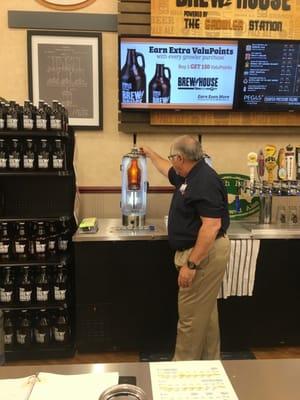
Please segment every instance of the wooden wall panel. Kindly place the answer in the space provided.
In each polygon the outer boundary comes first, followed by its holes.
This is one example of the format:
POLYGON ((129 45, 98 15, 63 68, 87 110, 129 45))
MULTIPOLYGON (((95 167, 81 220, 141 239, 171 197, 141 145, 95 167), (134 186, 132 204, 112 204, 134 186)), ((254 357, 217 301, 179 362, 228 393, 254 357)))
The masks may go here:
MULTIPOLYGON (((135 113, 126 111, 119 112, 119 130, 125 132, 173 133, 176 134, 181 133, 184 126, 184 133, 196 133, 201 127, 201 132, 210 133, 230 132, 231 133, 257 133, 257 127, 261 125, 264 133, 268 133, 281 132, 283 127, 286 134, 291 133, 295 133, 296 127, 300 127, 300 113, 256 113, 242 112, 184 111, 177 112, 167 111, 163 112, 157 111, 148 111, 135 113), (274 127, 274 129, 267 129, 267 127, 274 127), (171 131, 168 127, 172 126, 171 131)), ((119 0, 118 29, 118 35, 150 35, 151 29, 151 0, 119 0)))

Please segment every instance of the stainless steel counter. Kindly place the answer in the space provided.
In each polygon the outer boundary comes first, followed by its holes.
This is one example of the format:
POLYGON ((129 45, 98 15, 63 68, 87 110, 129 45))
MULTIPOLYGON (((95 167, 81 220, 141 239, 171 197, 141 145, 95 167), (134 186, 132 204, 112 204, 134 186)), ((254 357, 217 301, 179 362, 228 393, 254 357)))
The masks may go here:
MULTIPOLYGON (((73 237, 74 242, 106 241, 151 240, 167 240, 167 232, 165 223, 163 219, 149 219, 146 221, 147 225, 142 229, 127 229, 121 226, 121 219, 115 219, 99 219, 98 222, 99 228, 98 232, 93 234, 87 233, 82 234, 77 231, 73 237)), ((261 225, 254 222, 244 221, 232 221, 229 228, 228 233, 230 239, 300 239, 300 224, 292 225, 294 226, 273 224, 267 225, 261 225)))
MULTIPOLYGON (((300 359, 284 359, 280 360, 242 360, 222 361, 226 371, 239 399, 240 400, 294 400, 299 398, 300 388, 300 359)), ((94 364, 60 365, 14 366, 10 366, 0 367, 0 378, 15 378, 27 376, 40 372, 46 372, 62 374, 74 374, 96 372, 107 372, 118 371, 120 375, 128 376, 133 375, 137 377, 137 385, 143 388, 147 394, 149 400, 153 399, 152 394, 148 363, 122 363, 120 364, 94 364)))

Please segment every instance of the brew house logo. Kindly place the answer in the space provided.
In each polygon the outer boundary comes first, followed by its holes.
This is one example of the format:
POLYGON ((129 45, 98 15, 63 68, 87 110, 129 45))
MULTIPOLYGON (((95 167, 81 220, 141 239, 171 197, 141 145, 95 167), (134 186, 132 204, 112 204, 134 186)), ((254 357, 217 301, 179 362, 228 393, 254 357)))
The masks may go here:
MULTIPOLYGON (((245 9, 254 10, 256 9, 264 11, 269 10, 275 10, 290 11, 291 9, 290 0, 236 0, 235 5, 237 9, 245 9)), ((176 7, 184 7, 215 8, 222 8, 231 6, 234 2, 230 0, 176 0, 176 7)))

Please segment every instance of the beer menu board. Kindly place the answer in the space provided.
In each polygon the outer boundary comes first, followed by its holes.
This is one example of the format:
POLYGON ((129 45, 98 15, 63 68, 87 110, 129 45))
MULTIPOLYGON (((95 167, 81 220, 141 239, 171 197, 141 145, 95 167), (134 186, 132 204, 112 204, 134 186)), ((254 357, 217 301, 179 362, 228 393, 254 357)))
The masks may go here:
POLYGON ((233 106, 238 48, 238 40, 205 40, 150 38, 142 38, 120 37, 120 44, 119 64, 120 75, 119 79, 120 85, 120 109, 222 109, 230 110, 233 106))
POLYGON ((300 109, 300 42, 284 41, 246 41, 241 43, 241 51, 239 80, 238 91, 238 109, 281 110, 291 110, 300 109))

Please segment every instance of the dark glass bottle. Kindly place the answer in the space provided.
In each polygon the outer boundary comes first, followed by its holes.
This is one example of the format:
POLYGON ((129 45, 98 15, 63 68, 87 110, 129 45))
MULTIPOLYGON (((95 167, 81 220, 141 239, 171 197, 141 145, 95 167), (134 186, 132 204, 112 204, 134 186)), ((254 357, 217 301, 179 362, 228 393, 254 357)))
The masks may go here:
POLYGON ((43 222, 38 222, 37 233, 37 234, 34 241, 35 243, 35 254, 38 256, 44 257, 46 255, 47 245, 47 240, 45 228, 45 223, 43 222))
POLYGON ((0 224, 0 257, 6 259, 7 259, 10 257, 11 249, 11 241, 8 235, 8 224, 5 222, 1 223, 0 224))
POLYGON ((18 286, 18 298, 19 302, 24 303, 28 303, 32 302, 33 296, 33 284, 30 272, 30 270, 29 266, 23 266, 21 268, 18 286))
POLYGON ((46 108, 44 100, 39 100, 38 108, 36 114, 36 128, 39 130, 46 130, 48 129, 47 114, 46 108))
POLYGON ((4 267, 3 272, 2 278, 0 284, 0 302, 7 304, 12 304, 14 300, 14 295, 15 287, 14 283, 15 283, 14 275, 12 270, 11 267, 4 267))
POLYGON ((122 68, 120 82, 121 80, 121 103, 146 103, 146 76, 144 71, 145 67, 145 62, 143 54, 139 53, 134 49, 128 49, 127 52, 126 62, 122 68), (138 59, 142 59, 142 65, 139 64, 138 59))
POLYGON ((33 143, 32 139, 26 139, 25 146, 25 150, 23 154, 23 168, 26 169, 34 169, 35 167, 35 155, 33 147, 33 143))
POLYGON ((48 169, 49 167, 49 145, 47 139, 41 139, 40 144, 40 148, 38 154, 38 168, 44 169, 48 169))
POLYGON ((54 254, 56 253, 57 249, 57 231, 56 224, 55 222, 51 222, 49 223, 48 234, 48 252, 53 255, 54 254))
POLYGON ((35 242, 37 235, 38 229, 38 225, 36 221, 30 221, 28 225, 29 225, 29 230, 28 228, 29 234, 28 232, 29 250, 29 256, 32 257, 35 255, 35 242))
POLYGON ((4 139, 0 139, 0 169, 6 169, 8 164, 8 157, 7 152, 5 146, 5 141, 4 139))
POLYGON ((26 236, 25 223, 23 222, 19 222, 21 223, 17 223, 16 231, 16 235, 14 239, 14 252, 17 257, 27 257, 29 253, 29 243, 27 235, 26 236))
POLYGON ((36 278, 36 298, 37 302, 48 302, 50 299, 50 287, 49 276, 47 271, 47 267, 44 265, 39 267, 36 278))
POLYGON ((50 129, 55 130, 61 130, 62 128, 62 115, 61 111, 59 107, 59 103, 57 100, 53 100, 51 113, 50 116, 50 129))
POLYGON ((141 175, 141 171, 138 164, 138 159, 136 158, 132 158, 131 162, 127 170, 128 188, 128 190, 139 190, 140 188, 141 175))
POLYGON ((62 128, 64 132, 67 132, 68 131, 69 121, 68 111, 63 105, 62 107, 62 112, 63 116, 62 118, 63 124, 62 128))
POLYGON ((68 250, 70 241, 70 230, 66 221, 62 221, 61 223, 60 232, 58 238, 58 250, 64 252, 68 250))
POLYGON ((17 344, 23 347, 27 347, 31 345, 33 340, 32 324, 31 320, 31 316, 28 310, 21 310, 16 329, 16 340, 17 344))
POLYGON ((16 130, 19 128, 19 117, 18 108, 16 102, 13 100, 9 102, 9 105, 7 110, 6 119, 6 125, 7 129, 16 130))
POLYGON ((23 115, 23 128, 26 130, 32 130, 34 126, 34 119, 33 110, 29 100, 25 100, 24 102, 23 115))
POLYGON ((171 74, 170 69, 164 66, 164 64, 156 64, 156 68, 155 75, 149 83, 149 103, 165 104, 170 102, 171 85, 170 84, 171 74), (167 77, 165 71, 169 72, 167 77))
POLYGON ((54 169, 63 169, 64 167, 64 152, 62 143, 61 139, 55 139, 54 144, 54 149, 52 154, 52 158, 53 164, 52 162, 53 168, 54 169))
POLYGON ((70 327, 69 316, 68 311, 63 308, 59 308, 58 313, 55 319, 54 318, 53 329, 53 338, 55 343, 58 344, 66 344, 70 342, 71 331, 70 327))
POLYGON ((9 350, 10 349, 14 346, 15 342, 15 336, 16 332, 15 331, 14 320, 12 315, 12 311, 4 310, 4 322, 3 326, 4 330, 4 340, 5 350, 9 350))
POLYGON ((54 274, 54 300, 57 301, 65 301, 67 297, 67 284, 68 286, 67 272, 63 265, 60 264, 56 266, 54 274))
POLYGON ((49 318, 45 309, 41 309, 38 313, 34 329, 34 334, 35 342, 39 345, 46 346, 50 344, 52 335, 49 318))
POLYGON ((21 153, 20 144, 18 139, 12 139, 10 152, 9 153, 9 168, 14 169, 20 169, 21 167, 21 153))
POLYGON ((6 129, 5 128, 5 120, 6 118, 5 105, 2 101, 0 104, 0 130, 6 129))

